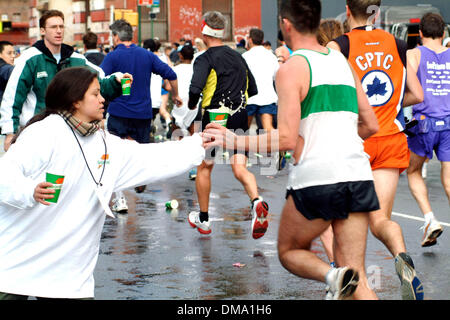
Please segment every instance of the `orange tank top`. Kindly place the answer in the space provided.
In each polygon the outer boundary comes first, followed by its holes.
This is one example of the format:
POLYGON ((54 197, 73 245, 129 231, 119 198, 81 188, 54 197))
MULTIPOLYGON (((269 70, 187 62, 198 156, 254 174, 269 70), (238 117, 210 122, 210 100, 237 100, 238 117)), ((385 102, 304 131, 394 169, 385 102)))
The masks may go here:
POLYGON ((406 83, 406 69, 400 57, 394 36, 383 30, 366 27, 366 30, 354 29, 346 34, 349 39, 349 53, 348 60, 360 78, 362 86, 377 117, 379 125, 379 132, 373 136, 382 136, 391 135, 403 131, 404 127, 404 118, 401 105, 403 100, 406 83))

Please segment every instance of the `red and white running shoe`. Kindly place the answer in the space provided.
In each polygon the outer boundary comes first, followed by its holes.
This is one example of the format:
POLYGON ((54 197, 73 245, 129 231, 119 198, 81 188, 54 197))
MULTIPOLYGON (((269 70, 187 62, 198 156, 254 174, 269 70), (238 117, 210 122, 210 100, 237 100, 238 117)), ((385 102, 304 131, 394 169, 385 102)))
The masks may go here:
POLYGON ((200 222, 200 217, 199 219, 200 212, 196 211, 191 211, 188 216, 188 221, 191 226, 191 227, 196 228, 202 234, 209 234, 211 233, 210 222, 209 220, 207 221, 200 222))
POLYGON ((264 235, 268 228, 268 221, 267 217, 269 208, 267 203, 260 197, 260 199, 255 201, 252 206, 252 235, 254 239, 260 238, 264 235))

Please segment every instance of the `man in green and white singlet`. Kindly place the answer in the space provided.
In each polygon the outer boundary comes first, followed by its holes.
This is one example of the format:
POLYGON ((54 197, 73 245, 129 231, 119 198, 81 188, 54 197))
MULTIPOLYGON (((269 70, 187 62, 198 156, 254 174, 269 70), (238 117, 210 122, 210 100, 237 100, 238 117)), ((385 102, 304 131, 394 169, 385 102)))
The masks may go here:
POLYGON ((278 250, 280 262, 287 270, 300 277, 327 283, 327 299, 341 299, 352 296, 357 299, 377 299, 376 293, 368 286, 364 260, 368 227, 368 212, 379 208, 369 161, 364 152, 362 141, 378 131, 378 123, 357 76, 341 53, 324 47, 317 42, 316 33, 320 23, 321 5, 320 0, 282 0, 280 7, 280 27, 287 45, 293 50, 293 54, 279 69, 276 79, 276 86, 279 99, 278 128, 274 133, 256 136, 237 136, 213 124, 208 125, 203 137, 212 139, 207 145, 223 145, 234 144, 251 152, 270 151, 277 146, 282 150, 294 150, 294 164, 290 167, 285 204, 281 217, 278 240, 278 250), (332 224, 335 236, 335 257, 338 268, 333 268, 310 251, 312 241, 327 229, 332 224))

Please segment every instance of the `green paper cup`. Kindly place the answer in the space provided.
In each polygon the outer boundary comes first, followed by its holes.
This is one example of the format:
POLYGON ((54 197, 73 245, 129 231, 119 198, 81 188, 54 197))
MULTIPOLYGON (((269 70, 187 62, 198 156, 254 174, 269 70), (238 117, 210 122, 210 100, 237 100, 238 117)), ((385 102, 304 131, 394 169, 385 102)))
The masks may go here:
POLYGON ((216 110, 209 110, 209 115, 211 124, 212 123, 216 123, 225 127, 226 127, 227 121, 229 114, 230 113, 218 112, 216 108, 216 110))
POLYGON ((165 207, 168 209, 177 209, 179 204, 177 200, 173 200, 169 201, 165 203, 165 207))
POLYGON ((48 189, 55 189, 54 198, 45 200, 48 201, 46 202, 57 203, 60 195, 61 190, 64 180, 64 176, 62 175, 57 175, 49 173, 46 173, 46 181, 52 183, 53 185, 52 187, 48 187, 48 189))
POLYGON ((122 95, 126 96, 130 95, 131 91, 131 79, 127 78, 123 78, 121 79, 122 91, 122 95))

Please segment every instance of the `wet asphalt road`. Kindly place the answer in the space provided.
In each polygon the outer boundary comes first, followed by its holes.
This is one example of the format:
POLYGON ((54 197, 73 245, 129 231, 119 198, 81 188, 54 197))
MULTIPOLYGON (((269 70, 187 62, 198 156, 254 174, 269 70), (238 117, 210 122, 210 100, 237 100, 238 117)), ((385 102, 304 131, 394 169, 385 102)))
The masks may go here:
MULTIPOLYGON (((277 256, 276 243, 280 215, 284 201, 284 192, 288 173, 286 169, 274 175, 261 174, 261 165, 255 164, 248 169, 255 174, 260 193, 270 205, 270 223, 268 231, 263 238, 254 241, 250 233, 250 203, 240 183, 234 179, 230 165, 216 165, 213 172, 210 211, 212 222, 212 234, 208 236, 201 235, 187 223, 187 215, 192 210, 198 210, 194 182, 187 179, 187 174, 153 185, 149 185, 144 193, 137 194, 132 189, 125 192, 128 199, 129 213, 113 219, 107 217, 101 241, 100 253, 94 276, 96 281, 95 295, 97 300, 248 300, 323 300, 325 295, 325 284, 314 281, 301 279, 287 272, 280 264, 277 256), (166 211, 164 203, 171 199, 177 199, 181 205, 178 210, 166 211), (244 267, 234 267, 234 263, 240 263, 244 267)), ((393 219, 401 225, 408 250, 414 261, 418 275, 422 282, 427 300, 450 300, 450 294, 450 214, 449 205, 440 181, 440 164, 434 159, 429 163, 427 183, 435 216, 443 223, 444 231, 435 246, 427 248, 420 247, 422 232, 419 228, 423 225, 421 213, 408 188, 406 176, 401 174, 394 207, 393 219)), ((369 233, 366 256, 366 265, 369 281, 380 299, 389 300, 401 299, 398 279, 395 273, 393 259, 384 246, 369 233)), ((328 261, 320 241, 314 241, 312 248, 323 260, 328 261)), ((0 135, 0 157, 3 152, 3 139, 0 135)))
MULTIPOLYGON (((260 175, 262 166, 255 164, 248 169, 255 174, 260 193, 270 205, 270 220, 269 229, 263 238, 254 241, 250 233, 250 202, 241 185, 234 177, 230 165, 220 164, 213 169, 210 214, 212 221, 212 234, 205 236, 192 229, 187 221, 187 215, 192 210, 198 210, 195 183, 187 178, 187 174, 153 185, 149 185, 144 193, 136 194, 133 189, 126 191, 130 212, 115 219, 107 218, 102 236, 100 254, 95 273, 96 285, 96 299, 141 300, 165 299, 204 300, 282 300, 322 300, 325 296, 325 284, 314 281, 301 279, 291 274, 282 267, 277 257, 276 242, 280 215, 284 201, 284 193, 288 173, 286 169, 275 175, 260 175), (167 211, 163 203, 176 198, 180 204, 179 210, 167 211), (235 267, 236 262, 245 266, 235 267)), ((410 193, 405 175, 401 175, 395 203, 393 219, 401 224, 408 250, 414 261, 418 275, 424 285, 425 299, 450 299, 450 294, 449 205, 440 183, 440 163, 432 159, 428 167, 428 183, 432 204, 436 217, 446 224, 437 245, 424 249, 420 245, 423 232, 419 229, 423 224, 420 211, 410 193)), ((395 300, 401 299, 398 279, 395 273, 393 258, 381 243, 369 234, 367 247, 366 262, 369 281, 380 299, 395 300)), ((323 260, 327 259, 320 241, 314 241, 312 248, 323 260)))

